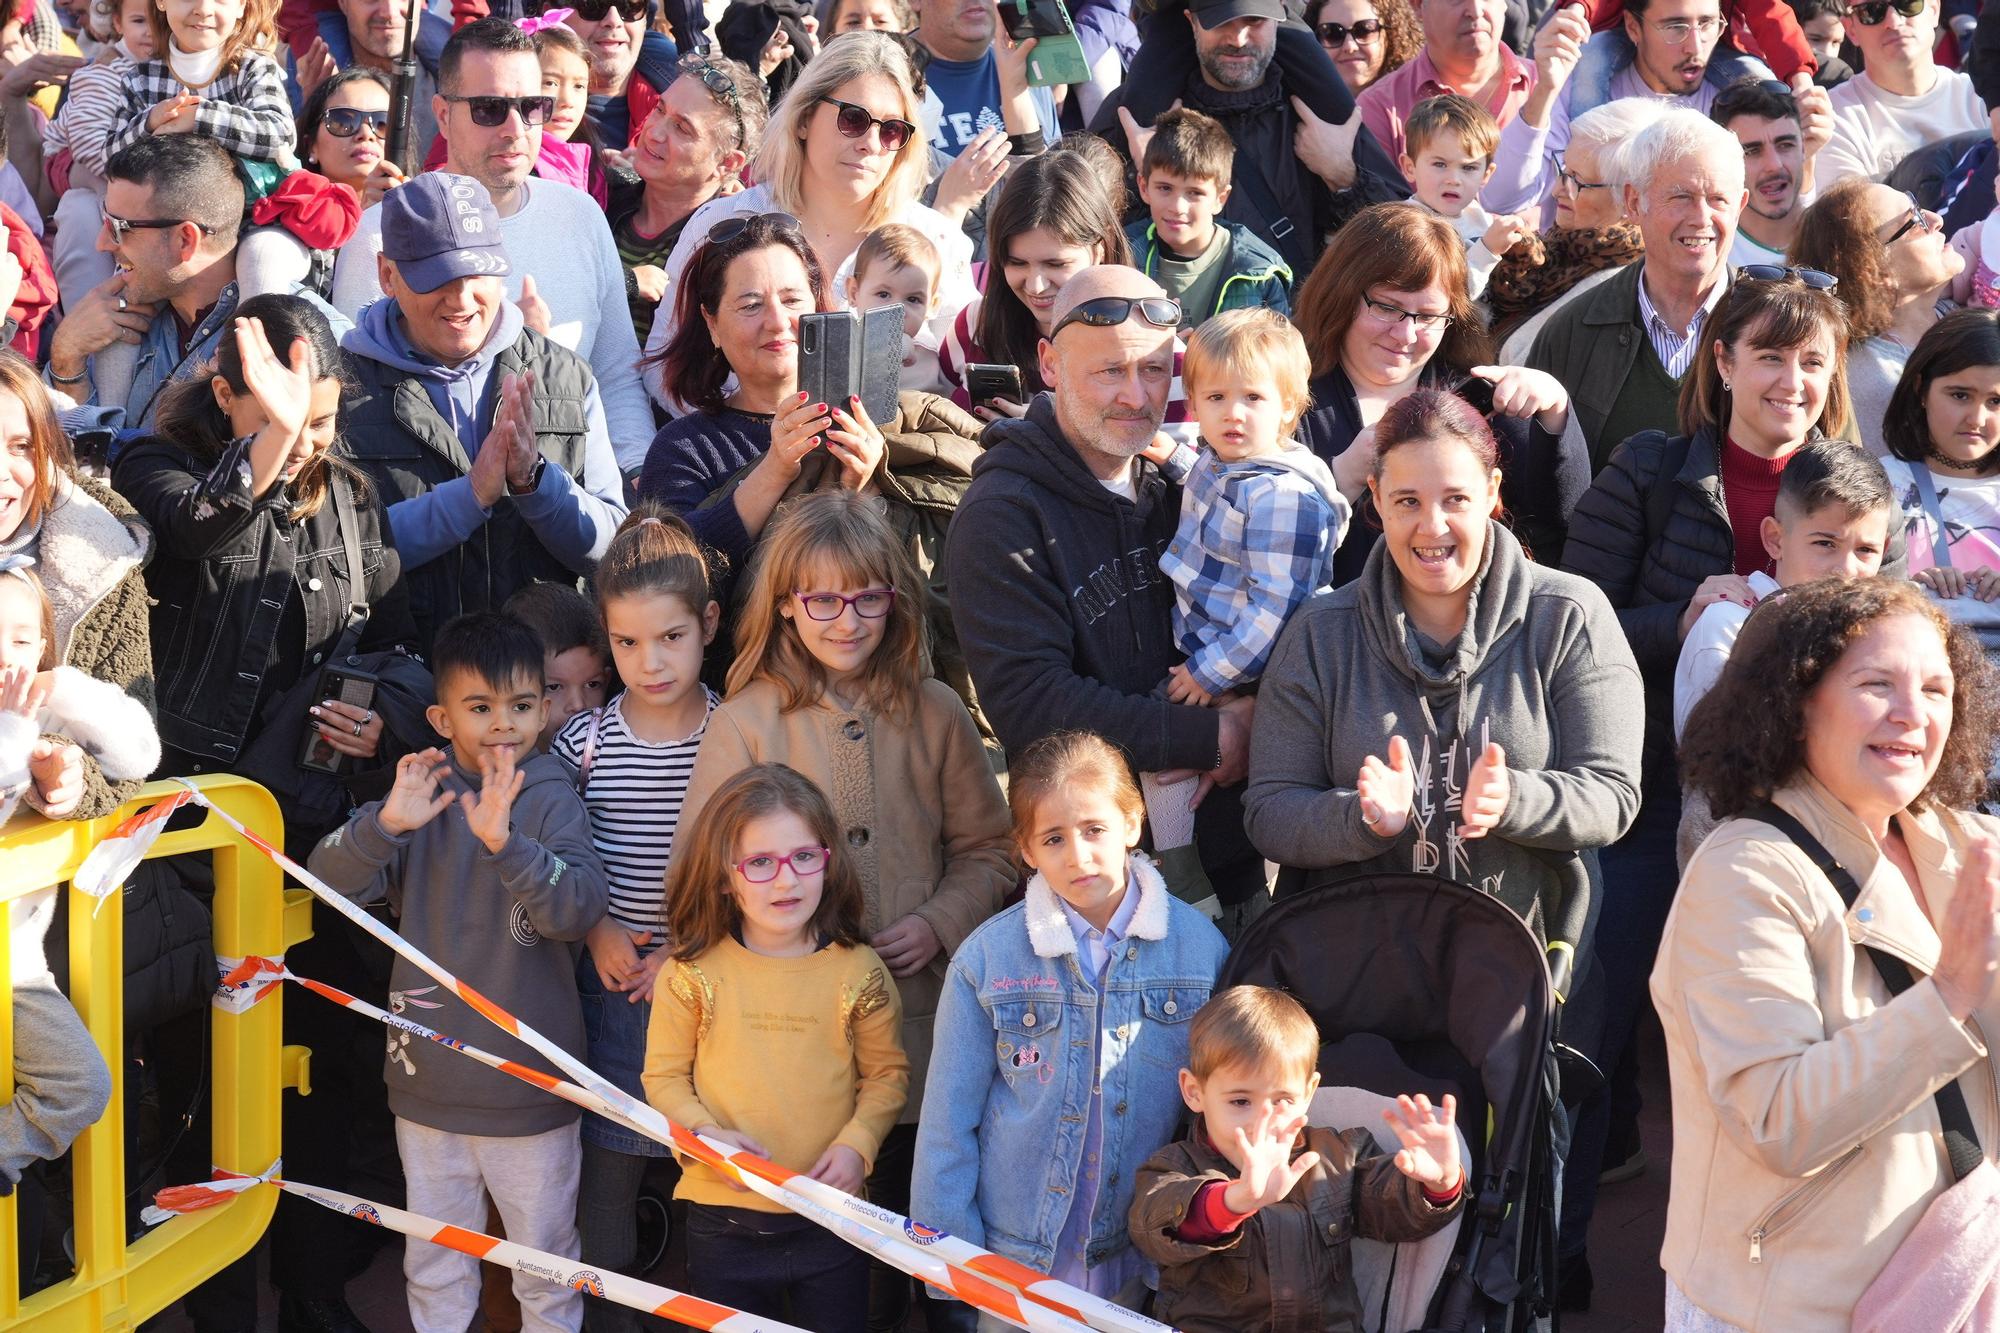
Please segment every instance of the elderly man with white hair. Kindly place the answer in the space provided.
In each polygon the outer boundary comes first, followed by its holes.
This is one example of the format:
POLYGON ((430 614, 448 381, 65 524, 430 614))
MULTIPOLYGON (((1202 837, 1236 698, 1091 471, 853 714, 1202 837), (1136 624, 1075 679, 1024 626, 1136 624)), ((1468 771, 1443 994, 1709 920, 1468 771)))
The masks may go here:
POLYGON ((1646 429, 1674 429, 1680 382, 1700 345, 1703 325, 1726 291, 1730 275, 1729 256, 1746 192, 1743 150, 1734 136, 1697 111, 1673 107, 1640 134, 1622 156, 1625 213, 1638 223, 1645 240, 1645 257, 1563 307, 1549 320, 1529 350, 1525 364, 1550 373, 1572 390, 1572 404, 1590 448, 1594 471, 1626 437, 1646 429))

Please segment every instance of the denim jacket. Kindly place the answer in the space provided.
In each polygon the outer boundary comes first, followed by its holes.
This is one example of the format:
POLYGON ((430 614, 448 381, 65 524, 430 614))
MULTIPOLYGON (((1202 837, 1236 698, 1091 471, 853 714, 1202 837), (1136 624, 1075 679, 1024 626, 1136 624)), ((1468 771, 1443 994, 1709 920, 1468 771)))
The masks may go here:
POLYGON ((1050 1270, 1082 1163, 1094 1077, 1093 1048, 1104 1042, 1102 1189, 1088 1232, 1087 1257, 1092 1268, 1114 1258, 1129 1245, 1127 1220, 1140 1164, 1175 1137, 1183 1111, 1176 1077, 1188 1058, 1188 1023, 1209 996, 1229 946, 1203 914, 1170 896, 1152 863, 1135 853, 1131 862, 1139 900, 1130 929, 1107 969, 1102 994, 1085 977, 1061 903, 1039 874, 1028 883, 1025 900, 981 925, 953 956, 936 1017, 933 1054, 917 1141, 911 1217, 1045 1272, 1050 1270))

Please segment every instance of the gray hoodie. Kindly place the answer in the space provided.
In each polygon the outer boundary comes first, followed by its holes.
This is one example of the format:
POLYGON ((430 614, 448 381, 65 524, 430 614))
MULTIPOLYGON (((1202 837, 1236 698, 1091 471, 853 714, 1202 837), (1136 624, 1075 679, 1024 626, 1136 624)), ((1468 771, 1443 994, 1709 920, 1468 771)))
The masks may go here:
POLYGON ((1434 666, 1426 657, 1402 604, 1400 576, 1384 544, 1377 543, 1359 580, 1308 602, 1282 636, 1259 691, 1244 804, 1247 831, 1260 853, 1286 866, 1345 874, 1373 869, 1433 873, 1469 883, 1501 899, 1539 931, 1562 906, 1566 887, 1581 882, 1575 853, 1614 842, 1630 826, 1638 809, 1644 699, 1638 666, 1603 593, 1586 580, 1529 563, 1513 534, 1494 523, 1463 633, 1434 666), (1385 840, 1365 828, 1354 784, 1366 756, 1388 757, 1388 741, 1400 733, 1410 747, 1416 774, 1416 814, 1400 836, 1385 840), (1490 740, 1504 747, 1511 784, 1510 802, 1498 825, 1482 839, 1464 840, 1457 833, 1459 792, 1470 765, 1490 740))
MULTIPOLYGON (((525 784, 513 806, 511 840, 494 856, 471 832, 463 809, 454 805, 406 836, 392 837, 379 822, 380 801, 369 803, 313 850, 308 867, 335 889, 363 903, 384 898, 400 913, 400 933, 462 980, 576 1056, 585 1053, 583 1022, 569 941, 580 940, 608 909, 608 881, 589 838, 586 810, 564 763, 539 754, 524 764, 525 784)), ((574 1105, 433 1043, 390 1030, 386 1072, 390 1108, 396 1116, 446 1132, 495 1137, 522 1137, 561 1128, 579 1115, 574 1105)), ((528 1046, 501 1031, 399 955, 392 970, 390 1010, 495 1054, 553 1072, 528 1046)), ((453 760, 444 786, 455 792, 476 791, 480 780, 453 760)))

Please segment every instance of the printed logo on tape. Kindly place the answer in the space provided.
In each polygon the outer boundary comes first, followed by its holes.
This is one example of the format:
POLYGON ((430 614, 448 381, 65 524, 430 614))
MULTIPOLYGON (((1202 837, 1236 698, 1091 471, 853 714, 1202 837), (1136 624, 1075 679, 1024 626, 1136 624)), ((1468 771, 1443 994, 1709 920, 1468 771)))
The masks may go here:
POLYGON ((905 1219, 902 1228, 908 1238, 916 1244, 928 1247, 948 1238, 948 1233, 911 1219, 905 1219))
POLYGON ((601 1298, 606 1294, 601 1276, 590 1270, 579 1270, 571 1276, 568 1284, 571 1289, 580 1293, 601 1298))

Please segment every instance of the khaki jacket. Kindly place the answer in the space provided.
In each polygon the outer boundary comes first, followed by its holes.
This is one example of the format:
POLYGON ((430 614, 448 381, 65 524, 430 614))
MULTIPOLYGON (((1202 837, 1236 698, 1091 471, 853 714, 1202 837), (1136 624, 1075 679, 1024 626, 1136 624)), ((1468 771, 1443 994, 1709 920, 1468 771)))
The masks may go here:
MULTIPOLYGON (((1802 851, 1766 824, 1739 818, 1723 822, 1696 851, 1680 885, 1650 985, 1666 1034, 1673 1101, 1674 1149, 1663 1267, 1689 1299, 1709 1314, 1754 1333, 1846 1333, 1855 1304, 1951 1177, 1932 1092, 1945 1078, 1958 1078, 1988 1158, 2000 1144, 2000 1086, 1982 1034, 2000 1033, 2000 1005, 1988 1005, 1963 1026, 1952 1019, 1929 979, 1940 949, 1936 931, 1859 820, 1808 775, 1776 797, 1854 876, 1861 890, 1852 911, 1802 851), (1863 944, 1896 954, 1921 980, 1893 1002, 1863 944)), ((1923 895, 1943 915, 1970 828, 1997 825, 1986 817, 1935 812, 1899 817, 1923 895)))
POLYGON ((770 681, 753 681, 713 711, 700 746, 680 817, 687 828, 720 785, 748 765, 781 761, 798 771, 827 794, 859 875, 864 897, 863 934, 869 936, 913 913, 930 925, 943 947, 935 959, 916 975, 897 980, 903 1015, 903 1043, 912 1070, 904 1123, 916 1121, 930 1052, 933 1021, 949 958, 972 931, 995 913, 1016 882, 1009 813, 967 709, 949 687, 932 678, 922 683, 914 720, 845 711, 827 700, 791 713, 780 712, 780 692, 770 681))

